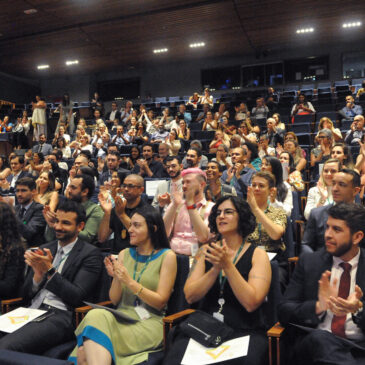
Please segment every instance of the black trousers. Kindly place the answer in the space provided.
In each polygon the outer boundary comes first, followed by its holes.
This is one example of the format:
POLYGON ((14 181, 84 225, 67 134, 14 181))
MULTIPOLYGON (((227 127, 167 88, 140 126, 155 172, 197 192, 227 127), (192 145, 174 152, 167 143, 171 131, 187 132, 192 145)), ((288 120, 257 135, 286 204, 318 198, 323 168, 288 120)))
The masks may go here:
POLYGON ((365 350, 355 344, 354 342, 340 338, 327 331, 321 330, 316 330, 302 335, 297 341, 294 348, 294 358, 297 365, 311 364, 316 365, 328 364, 335 365, 356 365, 365 364, 365 350))
POLYGON ((14 332, 9 334, 2 333, 2 337, 0 340, 0 349, 10 350, 35 354, 43 354, 46 350, 70 340, 74 337, 74 329, 72 321, 72 313, 68 311, 64 311, 56 309, 50 309, 49 312, 53 314, 40 322, 31 322, 14 332))
MULTIPOLYGON (((223 365, 266 365, 268 362, 268 341, 264 331, 250 331, 246 333, 242 332, 234 336, 239 337, 247 335, 250 335, 249 346, 247 356, 220 362, 216 364, 223 365)), ((164 358, 163 365, 180 365, 189 342, 190 338, 180 331, 178 327, 176 327, 177 332, 170 345, 164 358)))

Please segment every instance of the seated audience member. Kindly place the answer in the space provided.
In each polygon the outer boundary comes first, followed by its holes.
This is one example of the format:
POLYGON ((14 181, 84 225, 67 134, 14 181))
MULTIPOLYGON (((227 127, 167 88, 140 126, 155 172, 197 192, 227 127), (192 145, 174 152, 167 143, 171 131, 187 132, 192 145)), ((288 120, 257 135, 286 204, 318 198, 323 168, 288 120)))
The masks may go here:
POLYGON ((332 180, 335 174, 340 171, 342 167, 340 161, 336 159, 332 158, 325 162, 322 169, 321 174, 316 186, 310 188, 308 192, 307 200, 304 212, 304 217, 308 220, 310 213, 314 207, 316 208, 333 203, 332 190, 332 180))
POLYGON ((336 143, 332 146, 331 153, 331 158, 336 159, 338 159, 341 163, 342 167, 345 168, 354 169, 354 165, 350 149, 349 148, 345 143, 336 143))
POLYGON ((4 155, 0 155, 0 175, 2 178, 6 178, 11 174, 11 170, 9 167, 8 161, 4 155))
POLYGON ((100 110, 95 110, 93 114, 93 118, 94 117, 91 123, 94 125, 98 125, 97 126, 101 124, 105 124, 105 121, 103 117, 102 116, 102 112, 101 114, 100 110))
POLYGON ((140 158, 140 151, 138 147, 136 146, 132 146, 130 150, 129 156, 124 156, 123 161, 127 164, 127 168, 130 170, 132 170, 136 164, 138 159, 140 158))
POLYGON ((333 137, 335 142, 339 142, 343 140, 342 134, 340 130, 338 128, 334 128, 333 122, 332 122, 330 118, 326 117, 322 117, 318 125, 318 131, 317 136, 322 129, 327 129, 331 130, 333 137))
POLYGON ((118 321, 114 315, 105 309, 95 309, 90 311, 75 331, 78 341, 78 345, 71 355, 70 360, 81 362, 91 364, 118 364, 122 363, 135 364, 147 361, 149 352, 153 352, 162 347, 163 339, 163 319, 166 306, 173 290, 177 271, 177 264, 176 255, 168 248, 169 244, 159 212, 152 210, 138 210, 132 215, 129 229, 131 247, 123 249, 116 260, 111 256, 104 260, 108 273, 113 279, 109 293, 110 299, 120 312, 137 321, 133 324, 118 321), (141 312, 137 312, 136 306, 148 313, 148 318, 144 318, 141 312), (139 265, 139 274, 136 276, 136 270, 139 265))
MULTIPOLYGON (((194 303, 199 302, 199 309, 221 320, 234 330, 233 337, 250 335, 250 344, 243 362, 248 365, 260 365, 267 364, 267 341, 263 319, 262 305, 269 291, 271 280, 271 269, 269 260, 266 253, 252 245, 245 239, 255 228, 255 219, 247 203, 236 197, 222 197, 213 208, 209 217, 209 228, 218 240, 210 245, 204 245, 196 256, 188 278, 185 284, 184 291, 188 303, 194 303)), ((164 360, 163 365, 175 365, 180 364, 190 338, 180 331, 175 337, 164 360)), ((226 364, 241 364, 243 359, 239 358, 223 362, 226 364)))
POLYGON ((284 163, 286 164, 287 172, 287 178, 286 182, 290 185, 291 189, 291 190, 301 192, 305 189, 305 187, 301 174, 297 169, 296 171, 294 164, 294 160, 292 156, 289 152, 285 151, 284 151, 280 153, 279 159, 283 167, 283 174, 284 172, 284 163))
POLYGON ((128 123, 132 115, 133 108, 133 104, 132 101, 127 101, 125 105, 125 106, 120 109, 121 117, 121 121, 124 126, 128 123))
POLYGON ((22 156, 12 155, 14 156, 10 157, 10 163, 11 173, 7 178, 8 183, 9 182, 10 186, 9 188, 10 192, 14 192, 15 187, 17 180, 22 178, 24 177, 28 177, 31 175, 25 171, 24 170, 24 157, 22 156))
POLYGON ((248 119, 250 116, 250 112, 248 111, 247 106, 244 102, 242 102, 237 106, 235 108, 236 113, 235 116, 235 120, 240 121, 245 121, 247 117, 248 119))
POLYGON ((219 165, 221 168, 225 168, 227 169, 231 167, 232 165, 231 157, 229 155, 228 157, 229 149, 225 144, 220 144, 222 145, 218 146, 216 153, 216 157, 215 157, 210 161, 216 161, 219 165))
POLYGON ((172 200, 171 204, 167 208, 164 217, 164 221, 167 235, 170 239, 170 247, 177 253, 188 255, 195 255, 199 247, 199 243, 207 242, 209 235, 209 230, 207 225, 208 219, 213 203, 206 201, 204 194, 207 179, 205 172, 197 168, 188 168, 181 173, 183 180, 183 193, 177 190, 173 190, 171 194, 172 200))
MULTIPOLYGON (((81 231, 79 234, 80 239, 89 243, 96 245, 98 241, 97 238, 98 229, 103 217, 103 211, 99 206, 91 201, 91 198, 95 189, 94 179, 90 176, 85 174, 76 174, 71 180, 65 191, 65 197, 81 205, 85 209, 86 217, 85 222, 81 231)), ((47 242, 51 242, 57 233, 55 230, 56 220, 56 214, 52 212, 48 206, 45 206, 43 213, 48 225, 45 236, 47 242)))
POLYGON ((41 173, 36 181, 37 193, 34 197, 34 201, 44 206, 48 205, 51 211, 54 212, 58 204, 59 199, 58 197, 58 193, 55 189, 55 177, 53 173, 49 171, 45 171, 41 173))
POLYGON ((142 152, 143 158, 138 159, 132 170, 132 174, 137 174, 143 177, 158 178, 163 177, 164 173, 164 169, 162 163, 153 160, 153 145, 150 143, 145 143, 142 147, 142 152))
POLYGON ((359 88, 356 94, 356 99, 359 99, 360 95, 363 95, 361 94, 365 93, 365 80, 363 80, 362 83, 361 88, 359 88))
POLYGON ((64 125, 61 125, 57 133, 55 133, 54 138, 52 141, 52 146, 55 146, 59 138, 64 138, 65 140, 65 146, 69 144, 71 139, 70 135, 65 133, 65 129, 64 125))
POLYGON ((116 120, 118 120, 118 124, 121 120, 121 115, 120 111, 118 111, 117 103, 116 102, 112 102, 111 107, 111 111, 106 114, 106 122, 111 124, 112 123, 116 120))
POLYGON ((15 212, 18 219, 18 228, 21 235, 25 240, 28 247, 37 246, 45 241, 43 237, 46 225, 42 212, 44 206, 34 201, 34 197, 36 194, 36 183, 31 177, 25 177, 17 180, 15 188, 16 199, 18 204, 15 207, 15 212))
POLYGON ((160 120, 158 124, 158 131, 152 134, 151 135, 151 143, 162 143, 168 137, 169 133, 167 130, 165 130, 164 122, 160 120))
POLYGON ((240 136, 241 136, 242 142, 243 143, 248 140, 248 141, 253 143, 257 143, 257 135, 255 132, 255 127, 252 127, 251 123, 249 119, 247 119, 241 123, 240 126, 237 131, 240 136))
POLYGON ((23 296, 26 302, 30 304, 30 308, 45 310, 49 313, 42 321, 32 321, 14 332, 6 335, 0 339, 0 349, 4 349, 29 353, 41 354, 55 346, 71 340, 73 336, 73 308, 83 305, 84 300, 90 300, 100 275, 102 264, 102 257, 98 249, 81 240, 78 234, 83 228, 85 221, 85 211, 81 206, 74 202, 66 200, 60 204, 56 212, 55 228, 57 241, 41 246, 37 252, 25 251, 25 262, 30 268, 26 277, 23 289, 23 296))
POLYGON ((62 151, 63 157, 67 159, 71 158, 71 151, 70 147, 66 145, 66 141, 63 137, 59 137, 56 142, 55 147, 60 150, 62 151))
POLYGON ((241 138, 238 134, 235 134, 230 137, 230 147, 231 149, 239 147, 241 147, 242 143, 242 139, 241 138))
POLYGON ((121 168, 120 167, 120 156, 118 152, 110 151, 106 157, 106 164, 107 168, 106 171, 102 172, 99 177, 99 185, 104 185, 105 182, 109 182, 112 178, 112 173, 116 171, 119 171, 124 174, 124 177, 128 175, 131 171, 121 168))
POLYGON ((284 131, 286 130, 286 129, 285 125, 281 119, 281 117, 279 113, 274 113, 272 116, 273 119, 275 119, 276 125, 276 127, 284 131))
POLYGON ((112 143, 114 143, 120 148, 121 146, 128 145, 130 144, 130 140, 128 135, 125 133, 124 132, 124 128, 122 125, 118 125, 116 130, 116 134, 112 139, 112 143))
POLYGON ((39 152, 43 153, 44 156, 46 156, 53 151, 51 150, 53 149, 51 144, 46 143, 46 136, 43 134, 42 133, 39 137, 39 141, 32 149, 33 152, 39 152))
POLYGON ((256 100, 256 105, 252 110, 251 115, 251 119, 255 120, 254 121, 258 119, 266 119, 268 115, 269 111, 268 107, 265 104, 264 98, 262 97, 258 97, 256 100))
POLYGON ((269 137, 267 134, 261 134, 259 138, 259 148, 258 155, 260 158, 261 159, 265 156, 269 155, 274 156, 276 155, 276 151, 274 147, 270 146, 269 145, 270 138, 269 137))
POLYGON ((22 240, 18 227, 16 218, 13 210, 10 205, 2 201, 0 203, 0 233, 1 237, 0 242, 0 298, 4 299, 17 297, 20 294, 19 289, 22 285, 24 273, 24 258, 25 244, 22 240))
POLYGON ((186 105, 190 105, 195 109, 197 109, 198 105, 199 103, 200 105, 200 97, 198 93, 196 92, 195 91, 191 97, 189 97, 189 99, 186 104, 186 105))
POLYGON ((283 181, 283 171, 282 166, 280 162, 276 157, 270 156, 265 156, 262 161, 261 171, 265 171, 269 172, 273 174, 275 178, 276 197, 275 201, 271 202, 271 206, 283 209, 288 217, 290 218, 293 207, 293 198, 291 189, 289 184, 283 181))
POLYGON ((170 153, 175 156, 178 155, 178 154, 181 149, 181 143, 178 137, 178 134, 176 129, 174 128, 170 131, 168 139, 165 140, 165 145, 166 143, 169 147, 170 153))
POLYGON ((246 152, 247 159, 246 160, 246 164, 250 166, 249 167, 253 168, 257 171, 259 171, 261 167, 261 160, 258 154, 257 144, 246 141, 242 146, 242 147, 246 152))
POLYGON ((3 120, 1 121, 0 119, 0 123, 1 133, 12 132, 13 127, 13 123, 10 122, 9 116, 5 116, 3 120))
POLYGON ((114 232, 114 238, 112 244, 111 250, 113 253, 117 253, 129 246, 129 236, 128 231, 133 213, 138 209, 146 210, 149 209, 154 209, 147 203, 140 198, 144 190, 144 181, 142 177, 138 175, 132 174, 127 176, 121 186, 122 188, 123 197, 117 195, 114 199, 115 201, 115 207, 113 208, 111 201, 105 198, 104 194, 99 194, 99 202, 104 214, 103 214, 101 222, 98 226, 98 241, 102 244, 108 240, 112 232, 114 232))
POLYGON ((287 140, 284 143, 284 149, 290 153, 290 154, 293 158, 294 162, 294 166, 296 170, 300 172, 304 170, 307 164, 307 160, 303 157, 302 150, 297 141, 289 139, 285 139, 287 140))
POLYGON ((26 134, 25 136, 22 120, 20 117, 18 117, 14 126, 12 129, 11 144, 12 142, 13 147, 16 151, 18 149, 26 148, 28 144, 27 141, 26 134))
POLYGON ((44 158, 42 152, 37 153, 37 152, 32 153, 30 149, 29 151, 25 153, 24 160, 25 158, 27 163, 23 170, 24 171, 28 173, 28 176, 37 177, 38 177, 43 168, 44 158))
POLYGON ((362 199, 364 194, 365 180, 365 134, 362 138, 361 142, 359 142, 360 146, 359 154, 356 159, 355 169, 360 173, 361 177, 361 183, 362 189, 360 195, 362 199))
POLYGON ((226 104, 224 103, 220 103, 219 106, 218 111, 221 123, 223 121, 223 117, 226 117, 228 121, 230 116, 228 109, 227 111, 226 104))
POLYGON ((188 126, 191 123, 192 119, 191 113, 186 111, 186 107, 185 104, 180 104, 179 107, 179 113, 180 113, 179 120, 183 119, 186 123, 188 126), (181 115, 182 118, 180 118, 181 115))
POLYGON ((195 122, 200 123, 206 118, 207 114, 210 110, 210 108, 209 104, 203 104, 203 108, 202 111, 200 111, 195 121, 195 122))
POLYGON ((209 111, 206 113, 206 117, 204 120, 202 128, 202 131, 216 131, 218 127, 218 124, 216 120, 214 118, 213 120, 213 115, 211 111, 209 111))
POLYGON ((313 168, 317 163, 321 164, 331 157, 331 150, 333 143, 333 137, 332 132, 328 129, 324 129, 320 131, 319 130, 318 137, 316 137, 316 141, 317 139, 319 145, 311 150, 310 160, 310 164, 313 168))
POLYGON ((93 152, 93 147, 89 142, 89 136, 87 135, 85 135, 80 137, 80 143, 74 143, 76 144, 72 147, 73 143, 72 141, 69 148, 74 148, 74 151, 72 156, 74 159, 81 154, 82 151, 89 151, 91 155, 94 151, 93 152))
POLYGON ((237 194, 234 187, 227 184, 222 184, 220 179, 222 174, 219 163, 216 161, 210 161, 207 166, 206 172, 207 180, 207 185, 205 189, 205 196, 207 200, 215 202, 219 199, 224 196, 237 196, 237 194))
POLYGON ((67 173, 68 169, 68 166, 66 162, 62 161, 63 159, 63 154, 61 150, 56 150, 53 150, 52 154, 48 155, 47 157, 48 161, 52 160, 56 163, 57 163, 59 168, 63 170, 67 173))
POLYGON ((100 122, 102 123, 96 124, 96 129, 92 139, 90 143, 93 145, 97 143, 102 143, 102 139, 101 138, 104 133, 108 133, 108 129, 104 123, 105 122, 100 122))
POLYGON ((247 188, 251 183, 251 179, 256 170, 247 164, 247 152, 243 147, 239 147, 232 150, 231 153, 232 166, 223 172, 221 179, 222 184, 226 184, 234 187, 236 191, 238 196, 245 199, 247 195, 247 188))
POLYGON ((335 173, 332 179, 332 191, 333 203, 327 205, 312 209, 307 222, 302 241, 302 245, 308 246, 315 251, 325 246, 324 238, 324 234, 328 217, 328 211, 333 205, 341 202, 350 203, 354 202, 356 196, 360 190, 360 176, 356 171, 348 169, 343 169, 336 173, 335 173))
POLYGON ((352 95, 347 95, 345 98, 346 102, 346 106, 342 108, 339 112, 342 118, 342 122, 344 120, 354 120, 357 115, 361 115, 363 114, 363 110, 361 106, 362 105, 355 105, 355 103, 354 99, 352 95))
POLYGON ((182 162, 184 167, 184 168, 188 168, 193 167, 204 169, 206 168, 208 162, 208 158, 204 155, 202 153, 202 145, 200 141, 198 140, 194 140, 190 143, 190 147, 187 152, 182 162))
POLYGON ((158 147, 158 155, 160 159, 161 162, 163 162, 165 158, 169 156, 170 154, 170 148, 168 144, 166 143, 160 143, 158 147))
POLYGON ((159 208, 161 212, 165 207, 171 203, 171 194, 172 190, 182 191, 182 180, 181 173, 183 169, 180 158, 177 156, 167 156, 164 161, 165 168, 171 180, 164 180, 159 183, 157 187, 156 192, 152 203, 152 207, 159 208))
POLYGON ((266 122, 267 129, 266 133, 268 137, 269 141, 269 146, 273 147, 275 148, 278 144, 282 145, 284 141, 284 136, 285 130, 280 129, 276 124, 276 120, 273 118, 268 118, 266 122))
POLYGON ((216 153, 217 149, 220 145, 224 145, 228 147, 230 146, 230 140, 228 136, 223 132, 220 130, 216 130, 214 138, 209 145, 209 153, 216 153))
POLYGON ((365 133, 364 126, 364 117, 361 115, 356 115, 353 120, 353 122, 350 127, 350 130, 346 132, 345 141, 348 145, 358 145, 362 138, 365 133))
POLYGON ((296 102, 293 106, 291 112, 291 116, 309 114, 313 114, 316 112, 311 102, 309 102, 304 94, 299 94, 299 95, 296 102))
POLYGON ((256 218, 256 226, 254 231, 247 238, 248 242, 256 246, 262 246, 267 252, 274 252, 278 254, 276 258, 280 261, 286 249, 285 243, 283 242, 282 238, 285 232, 287 221, 287 217, 283 209, 273 206, 277 195, 275 185, 275 179, 274 175, 266 171, 259 171, 252 178, 252 186, 248 188, 247 200, 252 212, 256 218))
POLYGON ((226 115, 222 115, 224 116, 221 116, 220 121, 218 124, 218 130, 222 131, 223 133, 229 137, 237 133, 237 128, 235 124, 230 122, 227 116, 226 115))
POLYGON ((161 122, 162 120, 164 124, 165 125, 171 123, 173 120, 174 119, 172 115, 170 115, 170 109, 167 107, 165 107, 162 112, 162 115, 159 117, 161 122))
POLYGON ((210 93, 210 90, 207 88, 204 89, 204 93, 201 97, 200 95, 200 104, 209 104, 209 105, 212 109, 214 105, 213 99, 213 97, 210 93))
POLYGON ((190 132, 190 128, 187 127, 187 124, 185 120, 180 119, 179 121, 179 125, 177 129, 178 134, 178 138, 181 140, 184 151, 185 151, 187 147, 190 140, 191 133, 190 132))
POLYGON ((285 348, 292 353, 289 363, 298 365, 311 364, 363 364, 365 360, 364 339, 365 332, 364 327, 363 295, 364 281, 364 248, 360 248, 360 244, 364 237, 365 208, 352 203, 339 203, 329 209, 326 229, 323 233, 326 245, 316 252, 303 254, 300 258, 283 299, 278 308, 279 319, 290 331, 291 342, 285 348), (303 326, 309 330, 298 329, 295 325, 303 326))
POLYGON ((145 125, 141 122, 138 122, 136 126, 136 132, 134 136, 132 136, 131 143, 133 144, 142 145, 146 142, 148 142, 150 137, 149 133, 147 133, 145 125))

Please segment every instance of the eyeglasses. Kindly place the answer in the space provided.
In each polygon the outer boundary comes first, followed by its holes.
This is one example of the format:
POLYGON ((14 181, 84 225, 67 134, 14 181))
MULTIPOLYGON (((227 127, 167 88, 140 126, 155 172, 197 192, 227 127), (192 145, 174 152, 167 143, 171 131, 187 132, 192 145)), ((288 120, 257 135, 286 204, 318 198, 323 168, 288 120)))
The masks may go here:
POLYGON ((237 212, 236 210, 232 209, 225 209, 223 210, 217 210, 216 215, 217 213, 217 218, 219 215, 220 217, 223 211, 223 216, 231 216, 236 212, 237 212))
POLYGON ((321 139, 328 138, 326 136, 318 136, 317 138, 321 139))
POLYGON ((121 184, 121 187, 125 189, 126 188, 131 189, 135 188, 139 188, 142 186, 130 184, 121 184))

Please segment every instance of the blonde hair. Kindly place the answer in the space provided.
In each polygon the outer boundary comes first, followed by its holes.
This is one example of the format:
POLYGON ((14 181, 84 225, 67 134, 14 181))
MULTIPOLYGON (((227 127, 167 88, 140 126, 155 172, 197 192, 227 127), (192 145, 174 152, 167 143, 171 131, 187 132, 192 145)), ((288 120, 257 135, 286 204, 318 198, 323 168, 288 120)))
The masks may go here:
POLYGON ((330 118, 326 117, 322 117, 320 120, 318 127, 318 131, 322 131, 320 130, 324 129, 323 124, 326 122, 330 124, 331 126, 331 130, 334 127, 333 124, 332 120, 330 118))

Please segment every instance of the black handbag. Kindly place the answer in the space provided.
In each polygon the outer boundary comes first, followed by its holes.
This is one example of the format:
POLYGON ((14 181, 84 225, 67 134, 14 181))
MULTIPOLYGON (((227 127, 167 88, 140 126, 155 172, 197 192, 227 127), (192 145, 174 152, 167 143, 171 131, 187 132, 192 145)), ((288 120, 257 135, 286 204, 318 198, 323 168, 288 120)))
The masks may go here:
POLYGON ((202 345, 206 347, 216 347, 220 345, 224 342, 232 338, 233 338, 234 330, 222 322, 215 318, 211 315, 205 312, 197 310, 193 313, 179 325, 182 332, 202 345))

